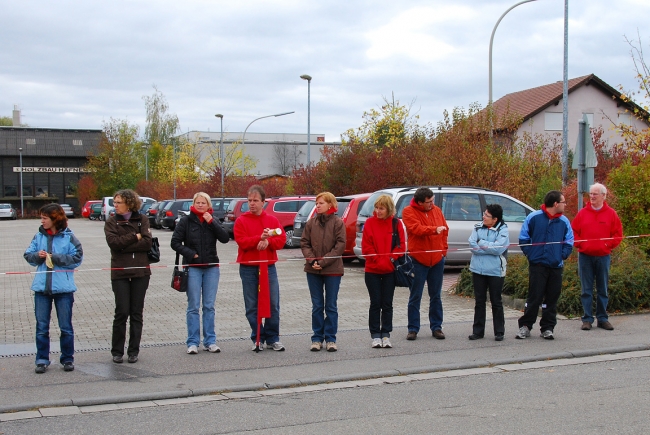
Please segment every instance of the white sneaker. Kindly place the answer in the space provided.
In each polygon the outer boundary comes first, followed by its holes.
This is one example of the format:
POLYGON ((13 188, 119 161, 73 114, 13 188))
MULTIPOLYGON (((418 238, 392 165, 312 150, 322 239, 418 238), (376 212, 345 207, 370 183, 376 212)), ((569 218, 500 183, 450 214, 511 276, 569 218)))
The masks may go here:
POLYGON ((383 337, 382 340, 382 347, 385 348, 392 348, 392 343, 391 345, 390 341, 388 337, 383 337))
POLYGON ((523 325, 519 330, 515 338, 520 339, 524 339, 530 337, 530 330, 527 326, 523 325))
POLYGON ((264 349, 264 343, 260 343, 259 348, 257 347, 255 343, 254 342, 251 350, 254 351, 263 351, 264 349))
POLYGON ((208 346, 204 346, 203 350, 206 351, 213 353, 218 353, 222 350, 215 344, 211 344, 208 346))
POLYGON ((381 348, 382 346, 382 339, 380 338, 375 338, 372 340, 372 344, 371 347, 374 348, 381 348))
POLYGON ((198 354, 198 347, 194 345, 192 345, 187 348, 187 354, 198 354))
POLYGON ((548 340, 553 340, 554 338, 553 331, 551 330, 546 330, 542 332, 540 336, 548 340))
POLYGON ((281 342, 277 341, 279 342, 275 342, 270 345, 267 346, 271 347, 274 351, 284 351, 285 349, 284 345, 281 342))

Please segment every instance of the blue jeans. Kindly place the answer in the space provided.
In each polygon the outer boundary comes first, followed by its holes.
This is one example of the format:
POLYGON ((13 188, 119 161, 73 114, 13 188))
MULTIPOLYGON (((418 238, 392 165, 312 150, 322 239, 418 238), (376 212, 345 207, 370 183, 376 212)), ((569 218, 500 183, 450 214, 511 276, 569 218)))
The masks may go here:
MULTIPOLYGON (((242 282, 244 300, 247 320, 248 320, 251 328, 251 340, 255 343, 257 332, 257 306, 258 298, 259 266, 254 266, 240 265, 239 271, 242 282)), ((260 329, 260 343, 264 343, 271 344, 279 341, 280 306, 279 305, 279 286, 276 269, 275 265, 269 265, 268 270, 270 293, 271 318, 264 319, 263 324, 260 329)))
POLYGON ((593 323, 594 319, 593 314, 593 290, 595 281, 597 291, 596 306, 596 317, 599 322, 603 322, 608 321, 608 316, 606 311, 608 303, 608 284, 610 264, 610 256, 592 256, 581 253, 579 255, 579 273, 582 291, 581 294, 581 300, 584 311, 582 321, 593 323))
POLYGON ((220 271, 219 267, 214 266, 205 268, 195 267, 189 267, 187 296, 188 304, 186 315, 187 329, 188 333, 186 342, 187 346, 199 346, 200 342, 200 321, 199 310, 202 304, 203 342, 204 346, 208 346, 212 344, 216 344, 215 321, 215 303, 220 275, 220 271))
POLYGON ((72 323, 72 309, 74 301, 74 293, 71 292, 67 293, 45 294, 42 292, 34 292, 34 303, 36 322, 36 346, 37 350, 35 364, 44 364, 49 367, 50 340, 49 331, 52 307, 54 301, 60 332, 61 330, 60 343, 61 352, 60 359, 61 364, 74 361, 74 333, 72 323))
POLYGON ((395 274, 391 272, 387 274, 378 274, 365 272, 365 282, 369 295, 370 300, 369 315, 369 330, 373 339, 377 338, 390 337, 390 333, 393 328, 392 322, 393 318, 393 302, 395 287, 395 274))
POLYGON ((414 280, 410 292, 408 304, 408 332, 419 332, 420 326, 420 306, 425 282, 427 285, 430 299, 429 310, 429 316, 430 328, 432 331, 441 330, 443 319, 443 310, 441 298, 441 293, 444 271, 445 258, 443 257, 438 263, 430 267, 422 264, 413 259, 414 269, 414 280))
POLYGON ((336 342, 336 335, 338 327, 338 322, 337 299, 341 280, 341 276, 323 275, 307 273, 307 280, 312 302, 312 326, 313 334, 311 338, 312 342, 336 342))

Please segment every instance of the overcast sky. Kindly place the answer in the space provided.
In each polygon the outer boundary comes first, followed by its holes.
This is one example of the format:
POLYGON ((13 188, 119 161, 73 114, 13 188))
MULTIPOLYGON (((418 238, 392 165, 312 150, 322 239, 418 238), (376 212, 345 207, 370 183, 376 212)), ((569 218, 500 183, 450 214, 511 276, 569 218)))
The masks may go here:
MULTIPOLYGON (((144 127, 145 118, 143 95, 152 95, 154 83, 167 99, 172 113, 178 114, 182 130, 220 130, 214 113, 224 114, 224 131, 241 131, 256 117, 295 110, 293 115, 257 121, 249 132, 307 133, 307 83, 298 76, 311 74, 311 133, 326 134, 326 141, 339 141, 341 132, 361 124, 363 112, 380 104, 393 93, 402 104, 415 101, 412 110, 420 115, 420 124, 439 122, 444 110, 477 102, 485 107, 488 99, 488 53, 490 34, 499 17, 518 0, 439 0, 415 1, 373 0, 273 0, 266 1, 224 0, 40 1, 4 1, 0 15, 0 116, 10 116, 15 103, 22 109, 23 121, 33 127, 70 128, 100 128, 110 118, 127 119, 144 127)), ((612 86, 637 87, 625 36, 636 40, 639 28, 645 49, 650 53, 650 0, 569 0, 569 78, 593 73, 612 86)), ((538 0, 515 7, 501 22, 495 36, 493 56, 493 91, 495 100, 508 93, 555 82, 563 79, 563 0, 538 0)))

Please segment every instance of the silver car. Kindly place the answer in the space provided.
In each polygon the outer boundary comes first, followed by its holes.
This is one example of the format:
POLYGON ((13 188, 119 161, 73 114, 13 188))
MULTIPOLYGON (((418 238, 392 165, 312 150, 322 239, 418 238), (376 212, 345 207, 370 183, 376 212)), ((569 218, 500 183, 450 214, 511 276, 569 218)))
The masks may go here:
MULTIPOLYGON (((503 220, 508 226, 511 245, 508 250, 508 254, 520 254, 521 250, 517 244, 522 224, 528 214, 534 211, 530 206, 505 194, 487 189, 471 187, 434 186, 429 188, 434 192, 434 203, 441 209, 449 227, 448 244, 449 250, 444 264, 457 265, 469 264, 471 257, 468 240, 475 224, 482 222, 482 213, 488 204, 500 204, 503 209, 503 220)), ((387 194, 392 197, 396 207, 396 217, 401 218, 403 209, 410 204, 417 187, 383 189, 376 192, 367 200, 358 216, 354 252, 359 259, 363 260, 361 253, 361 244, 364 222, 373 214, 375 200, 382 194, 387 194)))
POLYGON ((69 204, 60 204, 60 205, 63 209, 65 213, 66 217, 70 218, 74 218, 74 212, 72 208, 69 204))
POLYGON ((11 204, 7 203, 3 203, 1 204, 0 205, 0 218, 3 219, 8 219, 15 220, 17 217, 17 212, 16 210, 11 204))

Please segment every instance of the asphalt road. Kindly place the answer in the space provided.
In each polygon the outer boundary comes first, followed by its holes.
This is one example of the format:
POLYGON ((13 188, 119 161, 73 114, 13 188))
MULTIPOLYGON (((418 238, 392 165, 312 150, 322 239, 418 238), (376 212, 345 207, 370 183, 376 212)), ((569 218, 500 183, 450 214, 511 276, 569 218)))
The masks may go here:
POLYGON ((551 361, 544 368, 517 369, 481 374, 465 373, 427 380, 320 391, 191 404, 122 410, 81 415, 40 418, 1 423, 0 434, 77 434, 110 435, 118 433, 145 434, 323 434, 396 434, 442 433, 447 434, 518 434, 522 433, 571 434, 599 433, 638 434, 646 432, 650 407, 650 360, 646 351, 644 356, 601 362, 573 360, 566 366, 562 360, 551 361))

